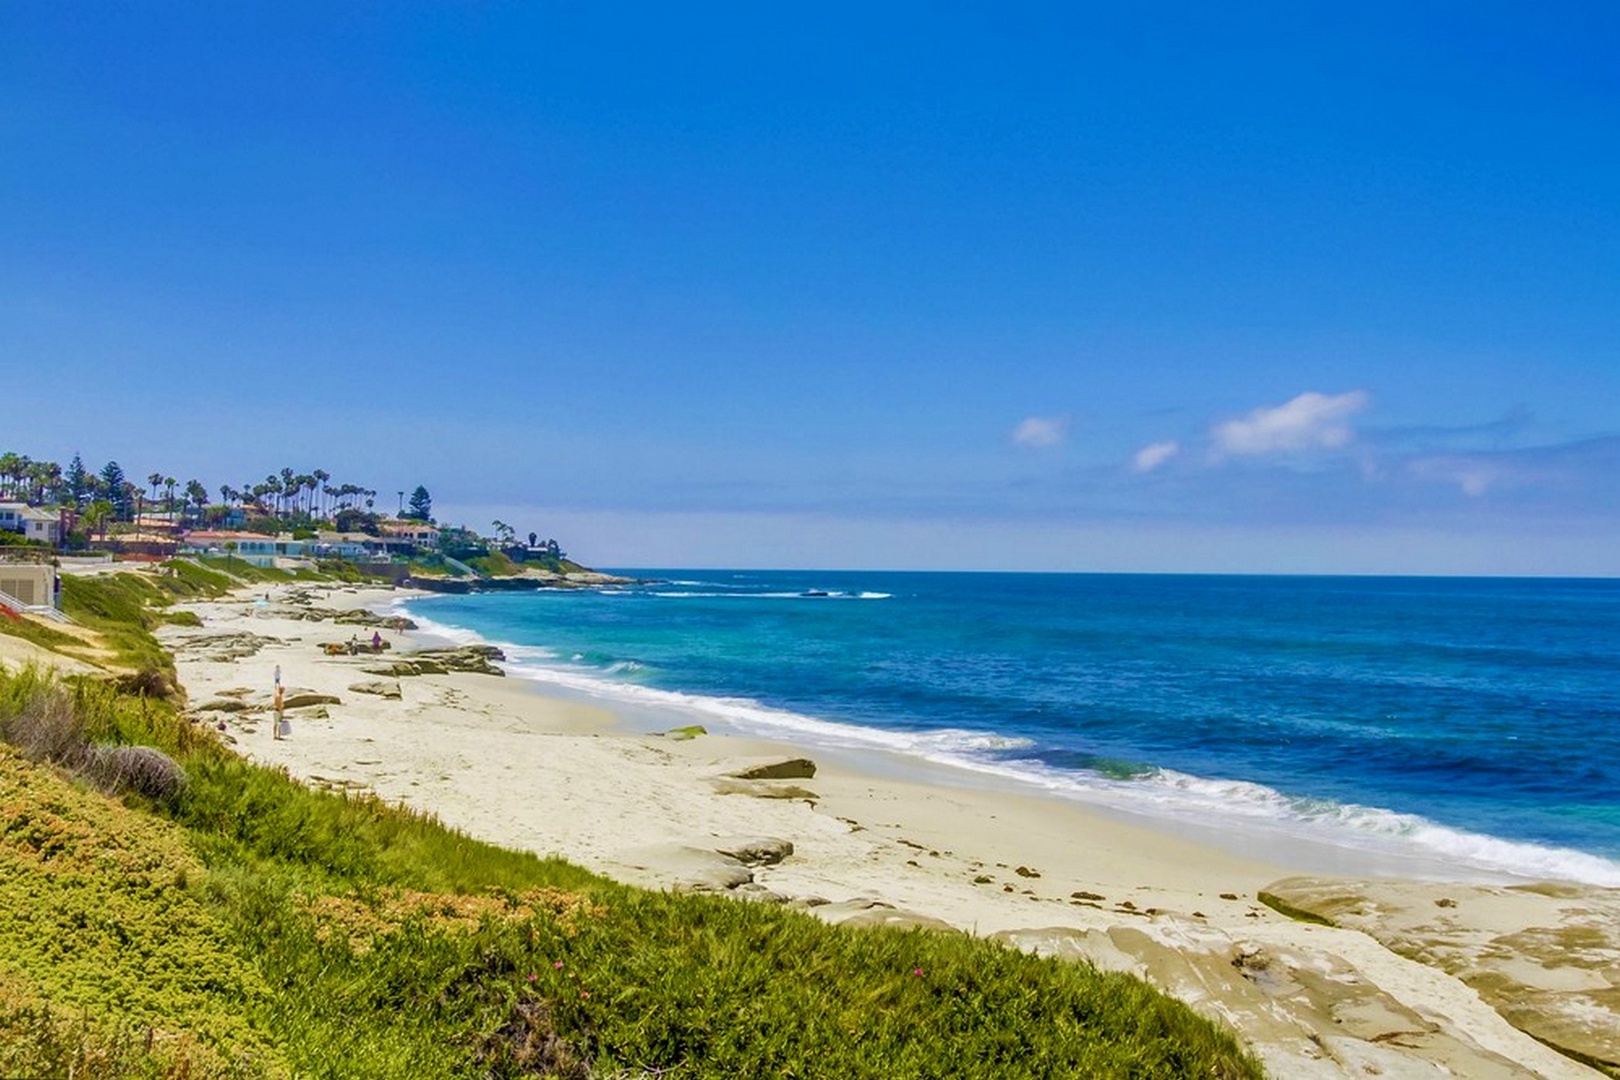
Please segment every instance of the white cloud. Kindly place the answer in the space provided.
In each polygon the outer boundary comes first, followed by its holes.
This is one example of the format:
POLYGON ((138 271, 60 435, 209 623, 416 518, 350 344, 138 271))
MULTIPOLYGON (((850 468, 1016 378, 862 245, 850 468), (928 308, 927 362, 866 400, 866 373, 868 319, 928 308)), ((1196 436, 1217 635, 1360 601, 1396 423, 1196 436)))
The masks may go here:
POLYGON ((1047 448, 1061 443, 1065 437, 1068 425, 1068 417, 1048 417, 1030 416, 1021 421, 1012 431, 1010 437, 1015 444, 1029 448, 1038 449, 1047 448))
POLYGON ((1215 426, 1212 435, 1217 454, 1256 455, 1282 451, 1341 448, 1351 441, 1354 435, 1346 419, 1368 406, 1371 397, 1364 391, 1358 390, 1336 395, 1306 392, 1279 406, 1257 408, 1243 419, 1224 422, 1215 426))
POLYGON ((1139 473, 1151 472, 1178 454, 1181 448, 1179 442, 1171 440, 1153 443, 1142 448, 1133 456, 1133 470, 1139 473))

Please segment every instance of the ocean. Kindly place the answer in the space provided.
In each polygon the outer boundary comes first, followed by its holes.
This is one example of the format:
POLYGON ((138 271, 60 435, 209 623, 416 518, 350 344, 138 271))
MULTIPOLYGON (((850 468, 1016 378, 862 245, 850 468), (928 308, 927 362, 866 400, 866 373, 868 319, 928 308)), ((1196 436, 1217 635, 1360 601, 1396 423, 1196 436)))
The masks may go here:
POLYGON ((962 781, 1006 784, 1226 840, 1251 854, 1290 843, 1343 853, 1343 868, 1377 871, 1406 860, 1441 876, 1562 879, 1620 887, 1620 582, 1591 580, 672 570, 617 570, 644 582, 633 587, 412 598, 403 607, 432 633, 505 646, 515 674, 565 693, 601 699, 646 728, 695 723, 845 753, 874 752, 952 766, 962 781))

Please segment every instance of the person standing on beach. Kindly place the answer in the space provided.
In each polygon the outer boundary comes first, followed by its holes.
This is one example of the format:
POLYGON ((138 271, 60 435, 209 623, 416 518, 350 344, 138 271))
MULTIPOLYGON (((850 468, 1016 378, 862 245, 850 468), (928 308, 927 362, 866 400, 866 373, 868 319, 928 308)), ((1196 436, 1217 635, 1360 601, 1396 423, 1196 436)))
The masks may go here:
POLYGON ((283 717, 284 707, 284 692, 279 680, 279 665, 277 671, 277 678, 273 698, 273 738, 278 740, 283 737, 284 721, 283 717))

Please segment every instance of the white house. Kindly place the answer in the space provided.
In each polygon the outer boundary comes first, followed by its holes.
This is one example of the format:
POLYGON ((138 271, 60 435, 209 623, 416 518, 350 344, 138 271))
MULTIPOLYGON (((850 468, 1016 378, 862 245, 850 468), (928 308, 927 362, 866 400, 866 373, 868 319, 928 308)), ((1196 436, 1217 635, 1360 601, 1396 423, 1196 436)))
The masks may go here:
POLYGON ((0 502, 0 528, 19 534, 28 539, 42 541, 54 547, 60 546, 62 538, 60 514, 55 511, 38 508, 19 502, 0 502))
POLYGON ((195 530, 186 534, 180 550, 184 552, 219 557, 233 557, 260 568, 277 566, 277 559, 302 559, 307 557, 306 542, 283 535, 274 537, 247 532, 195 530))

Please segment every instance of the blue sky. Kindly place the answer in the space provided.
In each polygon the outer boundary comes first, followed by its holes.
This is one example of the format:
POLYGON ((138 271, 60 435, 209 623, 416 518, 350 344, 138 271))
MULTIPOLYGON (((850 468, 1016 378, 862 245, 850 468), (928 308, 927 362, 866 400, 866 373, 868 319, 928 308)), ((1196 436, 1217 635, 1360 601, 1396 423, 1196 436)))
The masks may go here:
POLYGON ((236 484, 290 464, 389 492, 426 484, 441 515, 537 530, 598 565, 1620 574, 1620 9, 1609 3, 826 5, 334 4, 21 4, 0 10, 0 372, 0 449, 236 484))

